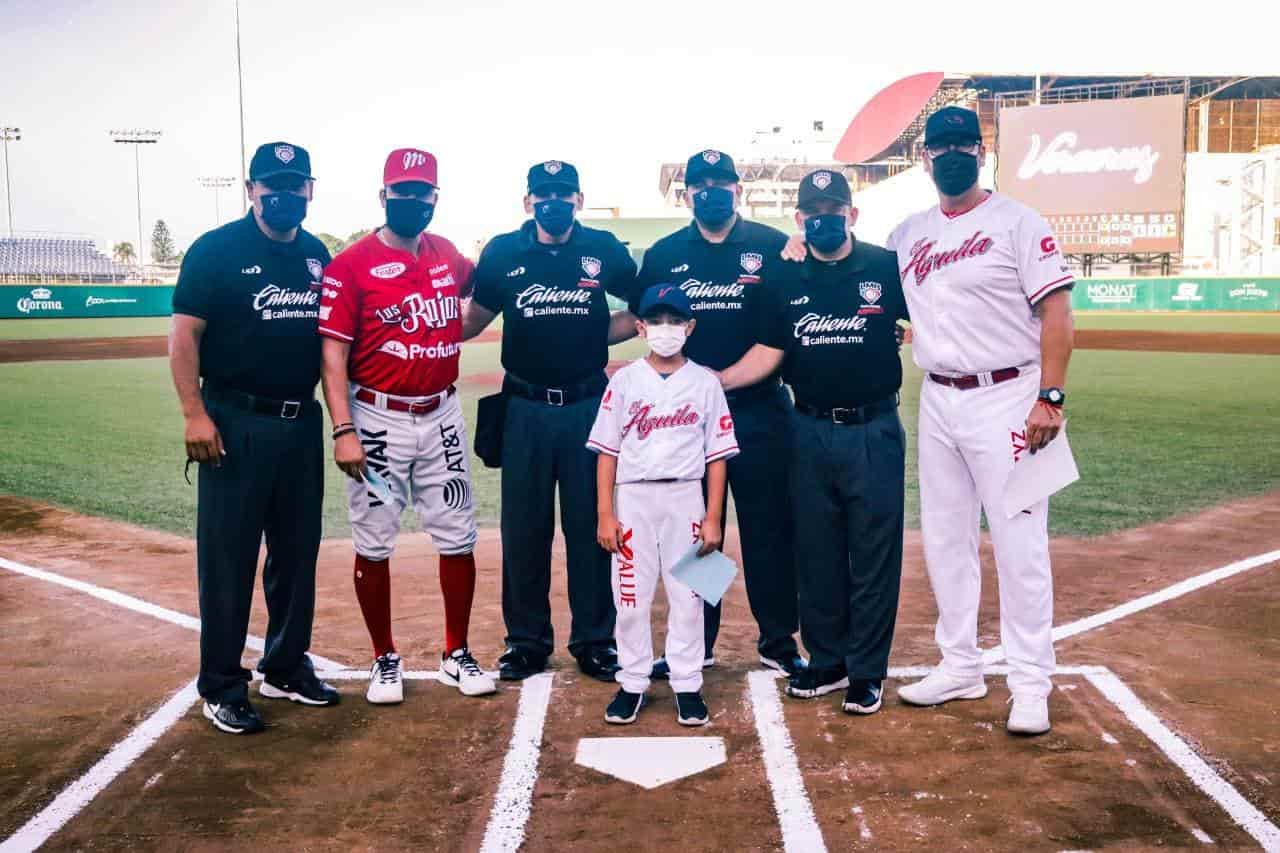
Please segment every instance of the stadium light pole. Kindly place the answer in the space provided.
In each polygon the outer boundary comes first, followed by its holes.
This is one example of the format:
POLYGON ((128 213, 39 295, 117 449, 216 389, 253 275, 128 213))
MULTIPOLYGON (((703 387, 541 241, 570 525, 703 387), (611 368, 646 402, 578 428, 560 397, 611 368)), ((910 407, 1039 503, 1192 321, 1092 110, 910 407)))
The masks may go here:
POLYGON ((235 186, 235 177, 207 176, 198 179, 201 186, 212 190, 215 203, 215 227, 220 224, 220 216, 219 195, 221 190, 227 188, 235 186))
MULTIPOLYGON (((246 152, 245 145, 243 84, 241 50, 239 0, 234 1, 235 16, 236 57, 237 71, 239 116, 240 148, 240 182, 242 188, 246 182, 245 167, 246 152)), ((243 188, 241 192, 242 210, 242 216, 247 212, 247 198, 243 188)))
POLYGON ((143 238, 140 178, 140 163, 139 146, 143 144, 156 144, 162 132, 158 130, 138 129, 130 130, 113 130, 109 132, 114 142, 133 145, 135 154, 135 172, 137 199, 137 217, 139 244, 137 253, 140 279, 145 260, 145 246, 143 238))
POLYGON ((14 235, 13 226, 12 201, 10 175, 10 167, 8 153, 8 145, 10 141, 21 141, 21 128, 4 126, 0 128, 0 139, 3 139, 7 218, 8 237, 12 240, 14 235))

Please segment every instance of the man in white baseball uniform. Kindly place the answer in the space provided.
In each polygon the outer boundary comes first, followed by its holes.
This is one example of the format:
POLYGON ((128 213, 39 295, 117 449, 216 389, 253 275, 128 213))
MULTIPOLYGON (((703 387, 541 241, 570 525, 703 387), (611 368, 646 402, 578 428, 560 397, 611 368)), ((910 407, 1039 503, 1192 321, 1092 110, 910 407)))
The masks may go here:
POLYGON ((701 694, 704 653, 703 599, 670 572, 695 541, 701 541, 700 555, 708 554, 722 543, 722 513, 727 476, 726 460, 739 452, 727 400, 715 373, 683 357, 684 342, 695 326, 688 296, 674 284, 655 284, 639 299, 638 328, 651 353, 616 372, 605 391, 587 446, 597 453, 598 542, 613 555, 612 571, 620 688, 604 714, 607 723, 632 724, 644 703, 654 659, 650 620, 651 605, 660 576, 669 601, 666 654, 679 723, 688 726, 706 725, 710 718, 701 694), (707 479, 707 498, 704 505, 702 484, 707 479))
POLYGON ((1047 527, 1048 499, 1009 519, 1003 511, 1002 491, 1015 462, 1052 442, 1062 424, 1063 391, 1074 331, 1069 292, 1075 282, 1044 219, 1035 210, 977 185, 979 165, 985 153, 976 112, 948 106, 929 117, 925 132, 925 166, 938 188, 940 205, 909 217, 890 236, 886 246, 896 252, 912 323, 913 358, 924 372, 918 434, 922 532, 927 566, 939 612, 935 636, 943 654, 940 666, 924 680, 901 688, 898 695, 909 704, 927 705, 986 696, 982 659, 976 639, 980 594, 979 517, 984 508, 995 552, 999 586, 1002 643, 1011 669, 1008 681, 1013 703, 1006 728, 1016 734, 1039 734, 1050 730, 1048 699, 1055 659, 1052 637, 1053 598, 1047 527))

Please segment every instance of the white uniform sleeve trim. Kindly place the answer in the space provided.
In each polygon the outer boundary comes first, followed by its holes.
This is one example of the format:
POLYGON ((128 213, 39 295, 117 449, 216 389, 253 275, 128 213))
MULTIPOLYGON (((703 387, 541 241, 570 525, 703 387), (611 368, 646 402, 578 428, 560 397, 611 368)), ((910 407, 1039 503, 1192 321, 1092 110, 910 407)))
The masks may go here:
POLYGON ((329 328, 327 327, 321 326, 317 328, 320 334, 350 342, 354 342, 354 338, 345 334, 329 328))
POLYGON ((738 455, 740 453, 739 446, 735 445, 731 447, 723 449, 706 457, 706 462, 708 463, 725 459, 738 455))
POLYGON ((587 443, 587 448, 596 452, 616 457, 620 456, 620 450, 611 448, 593 439, 589 439, 587 443))
POLYGON ((1029 297, 1029 302, 1035 304, 1053 291, 1074 283, 1074 276, 1069 274, 1044 285, 1029 297))

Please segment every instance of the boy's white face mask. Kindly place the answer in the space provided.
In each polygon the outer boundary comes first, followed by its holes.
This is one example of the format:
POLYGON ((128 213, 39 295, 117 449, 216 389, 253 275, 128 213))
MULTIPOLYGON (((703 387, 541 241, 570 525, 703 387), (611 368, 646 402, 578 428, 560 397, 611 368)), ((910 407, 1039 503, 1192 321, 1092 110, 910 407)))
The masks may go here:
POLYGON ((686 341, 687 335, 687 328, 685 324, 653 324, 645 323, 645 338, 650 349, 659 356, 665 358, 673 356, 681 351, 686 341))

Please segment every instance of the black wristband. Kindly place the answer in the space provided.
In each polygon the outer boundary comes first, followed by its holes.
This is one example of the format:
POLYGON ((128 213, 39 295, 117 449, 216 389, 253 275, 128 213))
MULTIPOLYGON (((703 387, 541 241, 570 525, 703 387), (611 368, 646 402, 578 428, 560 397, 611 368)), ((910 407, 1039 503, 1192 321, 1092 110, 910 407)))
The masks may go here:
POLYGON ((332 440, 336 440, 341 437, 348 434, 352 434, 356 432, 356 428, 352 425, 348 424, 334 430, 332 434, 332 440))

